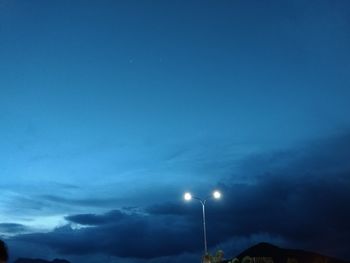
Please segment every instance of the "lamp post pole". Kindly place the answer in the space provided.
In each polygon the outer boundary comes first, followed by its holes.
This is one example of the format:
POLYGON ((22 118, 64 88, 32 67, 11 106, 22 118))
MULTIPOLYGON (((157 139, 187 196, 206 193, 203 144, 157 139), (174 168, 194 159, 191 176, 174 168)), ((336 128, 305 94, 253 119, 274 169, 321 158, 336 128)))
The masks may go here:
POLYGON ((204 241, 205 255, 209 254, 208 253, 207 248, 207 244, 206 229, 206 223, 205 210, 205 206, 206 200, 202 201, 201 199, 202 208, 203 222, 204 241))

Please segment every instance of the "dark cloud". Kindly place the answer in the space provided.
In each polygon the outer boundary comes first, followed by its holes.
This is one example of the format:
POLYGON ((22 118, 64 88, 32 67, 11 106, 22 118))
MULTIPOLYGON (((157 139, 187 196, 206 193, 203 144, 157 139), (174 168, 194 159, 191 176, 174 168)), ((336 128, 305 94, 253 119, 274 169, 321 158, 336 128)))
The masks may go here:
POLYGON ((122 219, 126 216, 125 214, 118 210, 113 210, 103 215, 89 214, 81 214, 69 216, 66 217, 66 221, 67 220, 73 223, 77 223, 83 225, 95 225, 112 224, 122 219))
MULTIPOLYGON (((350 155, 350 134, 343 135, 321 141, 317 141, 295 150, 269 154, 257 154, 242 161, 240 166, 240 173, 247 177, 244 183, 237 184, 235 179, 236 173, 232 175, 232 179, 216 184, 224 193, 223 199, 215 203, 211 199, 207 204, 208 241, 211 247, 219 246, 232 247, 232 243, 243 239, 246 245, 264 238, 276 242, 283 241, 284 245, 314 250, 322 253, 349 259, 350 235, 349 223, 350 219, 350 163, 347 159, 350 155)), ((51 233, 20 235, 16 239, 45 244, 63 254, 81 255, 95 253, 103 253, 121 257, 146 258, 156 258, 189 252, 196 253, 202 250, 201 207, 197 202, 187 203, 160 203, 143 209, 121 210, 114 210, 101 215, 89 214, 71 215, 66 218, 69 222, 86 226, 75 230, 69 225, 57 229, 51 233)))
POLYGON ((129 214, 116 210, 102 215, 75 215, 67 218, 72 222, 87 225, 96 225, 92 227, 85 227, 78 229, 74 229, 69 225, 58 228, 49 233, 40 233, 17 236, 15 239, 23 241, 45 245, 55 249, 60 253, 74 255, 81 255, 93 253, 104 253, 120 257, 150 258, 177 254, 198 249, 198 245, 201 239, 197 237, 198 230, 183 220, 180 222, 170 217, 165 216, 159 217, 153 217, 148 215, 138 214, 129 214))
POLYGON ((21 224, 13 223, 0 223, 0 233, 11 234, 15 234, 24 232, 28 230, 29 229, 25 226, 21 224))

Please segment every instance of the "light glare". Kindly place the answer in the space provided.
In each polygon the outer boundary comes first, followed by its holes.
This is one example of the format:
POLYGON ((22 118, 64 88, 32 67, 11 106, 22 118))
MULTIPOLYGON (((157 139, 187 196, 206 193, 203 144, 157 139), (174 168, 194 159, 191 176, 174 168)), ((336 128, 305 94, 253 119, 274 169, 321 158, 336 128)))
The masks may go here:
POLYGON ((186 193, 184 194, 184 198, 187 202, 188 201, 192 199, 192 195, 190 193, 186 193))
POLYGON ((213 193, 213 197, 216 199, 220 199, 221 197, 221 193, 218 191, 214 191, 213 193))

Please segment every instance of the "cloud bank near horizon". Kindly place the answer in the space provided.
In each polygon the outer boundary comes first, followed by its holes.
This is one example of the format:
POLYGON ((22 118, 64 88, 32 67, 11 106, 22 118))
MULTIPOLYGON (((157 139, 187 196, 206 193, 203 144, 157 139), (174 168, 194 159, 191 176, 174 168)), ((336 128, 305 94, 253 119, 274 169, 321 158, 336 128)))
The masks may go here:
MULTIPOLYGON (((297 149, 275 153, 255 154, 241 161, 239 166, 243 176, 248 176, 247 183, 238 183, 234 180, 236 173, 231 174, 232 181, 217 182, 217 186, 224 192, 224 197, 219 203, 208 202, 207 216, 208 224, 208 240, 211 248, 222 246, 231 249, 228 253, 236 253, 243 245, 249 245, 258 241, 269 241, 283 245, 313 250, 326 254, 346 258, 350 257, 348 250, 350 243, 348 237, 350 233, 347 226, 350 221, 350 165, 348 158, 350 154, 350 132, 341 135, 313 142, 297 149)), ((10 242, 36 244, 47 247, 62 256, 80 256, 98 254, 103 254, 126 259, 159 260, 164 257, 197 254, 202 250, 202 236, 200 207, 197 203, 186 204, 178 202, 161 202, 151 206, 117 209, 98 214, 73 214, 66 216, 67 224, 47 233, 20 234, 11 238, 10 242)), ((0 227, 13 231, 22 230, 20 225, 4 224, 0 227)))

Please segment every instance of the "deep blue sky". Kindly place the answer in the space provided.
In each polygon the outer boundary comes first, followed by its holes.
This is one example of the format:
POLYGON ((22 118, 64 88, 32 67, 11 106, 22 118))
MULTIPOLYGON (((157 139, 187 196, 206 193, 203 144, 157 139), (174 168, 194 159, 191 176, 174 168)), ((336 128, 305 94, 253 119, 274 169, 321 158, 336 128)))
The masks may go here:
POLYGON ((224 200, 208 208, 209 248, 224 247, 228 257, 256 241, 270 241, 280 245, 306 248, 337 256, 350 258, 346 248, 350 247, 348 223, 350 219, 350 169, 348 162, 350 139, 350 2, 345 0, 230 1, 29 1, 0 0, 0 235, 7 239, 14 256, 52 257, 56 256, 68 258, 75 263, 88 258, 92 262, 120 260, 124 262, 176 262, 198 257, 201 250, 200 206, 183 204, 181 194, 188 189, 203 196, 216 187, 224 191, 224 200))

